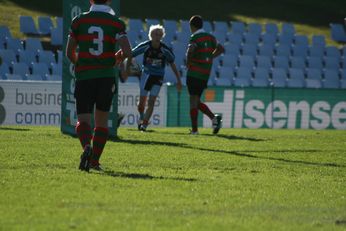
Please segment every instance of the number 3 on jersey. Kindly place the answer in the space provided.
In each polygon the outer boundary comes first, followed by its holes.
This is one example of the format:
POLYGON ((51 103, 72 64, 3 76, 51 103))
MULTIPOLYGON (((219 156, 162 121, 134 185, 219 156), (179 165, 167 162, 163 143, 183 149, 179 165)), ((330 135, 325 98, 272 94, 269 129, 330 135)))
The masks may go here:
POLYGON ((88 31, 89 34, 93 34, 96 33, 97 35, 97 37, 93 39, 93 43, 97 46, 97 49, 91 48, 89 48, 89 52, 93 55, 98 56, 102 54, 103 52, 103 44, 104 34, 102 28, 94 26, 93 26, 89 28, 88 31))

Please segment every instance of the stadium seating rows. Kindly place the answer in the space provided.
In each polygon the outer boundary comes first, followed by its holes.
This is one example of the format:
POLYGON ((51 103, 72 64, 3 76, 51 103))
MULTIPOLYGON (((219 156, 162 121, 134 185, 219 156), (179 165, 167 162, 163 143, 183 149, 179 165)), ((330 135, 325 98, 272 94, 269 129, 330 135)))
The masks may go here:
MULTIPOLYGON (((346 47, 339 49, 334 46, 327 46, 324 35, 313 35, 310 44, 308 36, 297 34, 293 24, 287 23, 280 25, 273 23, 268 23, 264 25, 257 23, 246 24, 242 22, 205 21, 204 26, 205 30, 214 34, 218 41, 224 44, 226 52, 215 60, 208 85, 224 86, 283 87, 311 87, 344 88, 346 79, 346 47)), ((62 69, 62 51, 54 52, 43 49, 42 44, 39 38, 28 38, 23 40, 13 38, 8 28, 0 25, 0 53, 3 63, 0 67, 0 76, 4 79, 37 79, 48 80, 58 76, 56 79, 61 79, 62 69)), ((165 27, 166 35, 163 41, 170 46, 176 55, 176 63, 183 75, 186 71, 185 64, 185 54, 190 35, 189 24, 187 20, 161 20, 165 27)), ((20 31, 27 35, 51 36, 51 46, 62 46, 62 18, 56 18, 55 22, 49 17, 43 16, 38 18, 37 28, 35 21, 29 16, 20 16, 20 31)), ((133 47, 146 39, 150 25, 161 23, 158 19, 129 19, 127 27, 129 39, 133 47)), ((165 81, 174 84, 176 80, 169 66, 166 71, 165 81)), ((342 38, 342 31, 340 27, 331 24, 331 32, 342 38), (333 32, 335 27, 338 32, 333 32)))

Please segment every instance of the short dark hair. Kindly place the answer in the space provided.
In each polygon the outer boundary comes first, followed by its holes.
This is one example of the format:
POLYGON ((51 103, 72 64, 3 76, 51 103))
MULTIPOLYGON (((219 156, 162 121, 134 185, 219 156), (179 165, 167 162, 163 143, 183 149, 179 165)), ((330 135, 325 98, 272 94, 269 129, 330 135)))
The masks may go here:
POLYGON ((203 27, 203 20, 201 16, 199 15, 195 15, 191 17, 189 22, 191 26, 193 26, 198 29, 204 28, 203 27))
POLYGON ((105 4, 107 1, 108 0, 93 0, 95 4, 105 4))

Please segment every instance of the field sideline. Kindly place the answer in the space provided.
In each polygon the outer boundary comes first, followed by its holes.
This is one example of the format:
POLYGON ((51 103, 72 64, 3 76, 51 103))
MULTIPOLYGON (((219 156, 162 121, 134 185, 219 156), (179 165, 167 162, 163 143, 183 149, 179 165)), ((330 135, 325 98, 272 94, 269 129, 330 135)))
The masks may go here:
POLYGON ((66 135, 62 135, 57 127, 34 127, 0 126, 0 185, 1 189, 0 206, 0 230, 190 230, 337 230, 346 230, 346 131, 276 130, 223 129, 218 136, 211 135, 210 129, 200 129, 201 136, 187 136, 188 128, 156 128, 144 133, 128 128, 119 128, 119 139, 108 142, 101 162, 106 169, 105 173, 87 173, 77 170, 80 152, 78 140, 66 135))

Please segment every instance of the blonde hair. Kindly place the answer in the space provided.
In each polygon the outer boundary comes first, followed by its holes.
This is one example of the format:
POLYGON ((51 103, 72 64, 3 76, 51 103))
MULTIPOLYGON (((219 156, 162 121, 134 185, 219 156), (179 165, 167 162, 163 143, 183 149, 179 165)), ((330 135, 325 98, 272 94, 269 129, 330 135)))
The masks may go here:
POLYGON ((162 31, 162 35, 163 33, 162 38, 166 37, 165 36, 165 29, 162 25, 158 24, 156 25, 152 25, 150 26, 148 36, 150 40, 152 40, 152 36, 151 36, 153 31, 158 30, 162 31))

